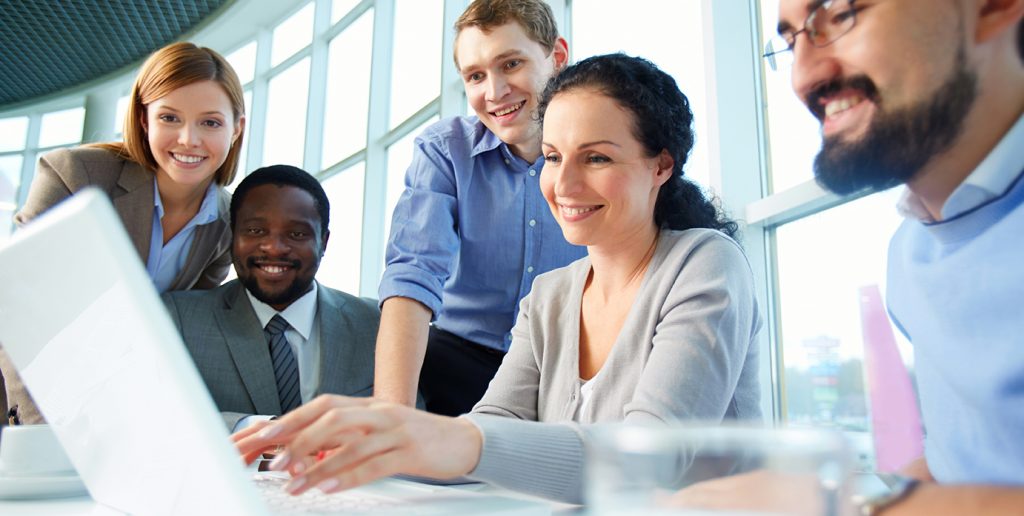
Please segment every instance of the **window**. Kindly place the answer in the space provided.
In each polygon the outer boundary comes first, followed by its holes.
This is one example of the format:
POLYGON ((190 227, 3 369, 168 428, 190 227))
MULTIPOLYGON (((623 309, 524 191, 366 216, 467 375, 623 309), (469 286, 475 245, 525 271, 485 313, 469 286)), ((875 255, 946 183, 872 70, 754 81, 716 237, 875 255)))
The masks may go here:
POLYGON ((332 25, 340 20, 354 7, 359 4, 359 0, 333 0, 331 11, 331 23, 332 25))
POLYGON ((373 22, 373 11, 371 10, 361 16, 330 42, 325 115, 324 113, 322 164, 326 167, 333 165, 364 147, 366 143, 370 89, 370 75, 373 22))
POLYGON ((244 85, 252 81, 255 77, 257 43, 252 41, 226 56, 226 60, 230 63, 237 75, 241 84, 244 85))
POLYGON ((13 220, 12 219, 16 209, 17 196, 22 168, 23 159, 20 154, 0 156, 0 242, 5 241, 11 233, 13 220))
POLYGON ((702 13, 701 2, 681 2, 677 0, 647 0, 639 9, 609 9, 607 5, 599 2, 573 2, 571 14, 572 40, 569 46, 574 62, 595 55, 618 52, 646 58, 674 77, 683 93, 688 97, 694 114, 695 146, 684 170, 688 177, 704 186, 709 184, 707 144, 702 136, 709 133, 706 111, 702 13))
POLYGON ((79 143, 81 141, 84 121, 85 110, 82 106, 75 108, 43 114, 42 119, 38 148, 46 148, 79 143))
POLYGON ((269 86, 264 136, 263 165, 286 164, 302 168, 304 147, 309 84, 310 60, 305 58, 270 80, 269 86))
POLYGON ((280 24, 274 29, 271 50, 271 66, 275 66, 281 63, 291 56, 311 43, 313 35, 314 2, 311 2, 280 24))
POLYGON ((360 276, 362 224, 355 221, 362 221, 363 212, 364 164, 360 163, 323 181, 323 186, 331 203, 330 216, 330 228, 331 234, 326 252, 317 275, 318 281, 327 286, 353 294, 360 291, 360 276))
POLYGON ((396 205, 405 188, 405 174, 411 162, 414 151, 414 139, 426 128, 440 119, 436 116, 411 131, 388 148, 387 159, 388 165, 385 210, 384 243, 385 247, 390 236, 391 220, 396 205))
MULTIPOLYGON (((767 100, 767 128, 770 147, 770 176, 772 192, 778 192, 813 179, 813 159, 821 145, 820 125, 792 90, 790 73, 789 69, 771 70, 766 67, 763 76, 767 100)), ((776 34, 779 7, 778 0, 762 0, 761 4, 763 41, 776 34)))
POLYGON ((24 149, 26 144, 28 125, 28 117, 14 117, 10 118, 0 119, 0 152, 17 151, 24 149))
POLYGON ((443 0, 395 0, 394 45, 392 58, 390 127, 395 127, 427 104, 439 95, 441 84, 441 54, 443 23, 443 0))
POLYGON ((125 123, 130 99, 130 94, 119 98, 116 105, 114 125, 115 129, 115 133, 119 138, 123 136, 124 124, 125 123))
MULTIPOLYGON (((846 430, 870 431, 869 406, 864 385, 863 363, 866 346, 877 345, 861 332, 868 316, 861 306, 864 289, 877 289, 884 300, 888 241, 902 220, 895 208, 901 189, 896 189, 857 200, 781 226, 777 230, 779 302, 781 344, 784 356, 787 415, 791 423, 833 426, 846 430)), ((891 328, 906 364, 913 365, 909 344, 898 330, 891 328)))

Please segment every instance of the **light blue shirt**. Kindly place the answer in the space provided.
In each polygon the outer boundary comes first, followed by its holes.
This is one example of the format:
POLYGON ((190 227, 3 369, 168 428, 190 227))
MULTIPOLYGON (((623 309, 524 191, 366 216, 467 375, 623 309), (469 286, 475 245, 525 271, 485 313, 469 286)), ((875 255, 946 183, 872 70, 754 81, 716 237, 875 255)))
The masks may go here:
POLYGON ((893 320, 914 345, 915 371, 926 433, 925 453, 931 474, 942 483, 955 483, 1024 485, 1024 341, 1024 319, 1021 308, 1024 286, 1024 176, 1024 120, 1023 116, 947 201, 940 222, 907 218, 890 242, 887 301, 893 320))
POLYGON ((218 217, 217 185, 211 182, 197 213, 180 231, 164 245, 163 231, 161 221, 164 214, 164 209, 154 177, 154 212, 150 248, 146 268, 159 293, 166 292, 184 267, 191 250, 196 227, 214 222, 218 217))
POLYGON ((564 266, 585 255, 587 248, 568 244, 541 193, 539 182, 544 157, 531 164, 512 154, 507 146, 475 117, 453 117, 434 123, 415 139, 413 159, 405 177, 405 188, 395 208, 386 253, 386 268, 379 287, 380 302, 397 295, 419 301, 433 312, 435 326, 466 339, 504 352, 508 347, 520 300, 529 292, 536 275, 564 266))
MULTIPOLYGON (((979 165, 950 195, 941 209, 942 219, 947 220, 965 213, 1004 194, 1016 178, 1015 164, 1024 163, 1024 116, 1021 116, 997 145, 979 165)), ((901 215, 929 223, 934 221, 918 198, 907 188, 900 200, 898 208, 901 215)))

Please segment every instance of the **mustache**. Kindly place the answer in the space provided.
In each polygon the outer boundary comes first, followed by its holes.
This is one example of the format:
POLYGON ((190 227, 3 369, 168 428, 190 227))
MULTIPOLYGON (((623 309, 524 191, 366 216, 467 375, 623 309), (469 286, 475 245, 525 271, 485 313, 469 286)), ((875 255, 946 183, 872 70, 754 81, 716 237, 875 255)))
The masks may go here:
POLYGON ((858 75, 851 77, 834 79, 819 86, 807 94, 805 101, 806 105, 813 115, 819 120, 823 120, 825 113, 825 106, 821 99, 834 95, 846 89, 860 91, 866 99, 877 102, 878 100, 878 89, 872 80, 865 75, 858 75))
POLYGON ((256 267, 265 263, 279 265, 283 264, 288 265, 294 268, 299 268, 301 265, 301 261, 296 259, 272 259, 268 257, 249 257, 246 261, 246 265, 249 267, 256 267))

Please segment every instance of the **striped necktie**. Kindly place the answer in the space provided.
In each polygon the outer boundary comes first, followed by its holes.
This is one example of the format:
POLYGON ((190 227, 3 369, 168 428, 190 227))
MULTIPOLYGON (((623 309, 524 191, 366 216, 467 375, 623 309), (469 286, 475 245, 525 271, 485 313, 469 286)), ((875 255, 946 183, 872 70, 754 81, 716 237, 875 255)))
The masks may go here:
POLYGON ((285 331, 290 325, 279 315, 275 315, 267 325, 265 329, 265 334, 268 341, 271 358, 282 411, 282 415, 299 406, 301 402, 298 367, 290 345, 285 335, 285 331))

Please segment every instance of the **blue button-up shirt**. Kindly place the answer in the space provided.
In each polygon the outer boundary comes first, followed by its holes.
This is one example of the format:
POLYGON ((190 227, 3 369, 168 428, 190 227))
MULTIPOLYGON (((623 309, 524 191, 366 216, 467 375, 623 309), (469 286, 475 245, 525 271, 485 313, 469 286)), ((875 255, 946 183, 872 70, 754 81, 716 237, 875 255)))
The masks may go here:
POLYGON ((218 219, 218 186, 214 183, 210 183, 197 214, 174 236, 164 245, 163 240, 163 232, 161 221, 164 214, 164 210, 154 176, 154 212, 150 248, 146 266, 149 275, 160 293, 166 292, 184 267, 191 249, 197 226, 210 223, 218 219))
POLYGON ((586 254, 586 248, 568 244, 541 193, 539 180, 544 158, 531 164, 513 155, 507 146, 475 117, 456 117, 438 121, 415 139, 414 157, 406 175, 405 189, 395 208, 386 255, 386 268, 378 290, 381 303, 392 296, 413 298, 432 310, 436 326, 468 340, 502 351, 507 351, 520 300, 529 293, 536 275, 567 265, 586 254))

